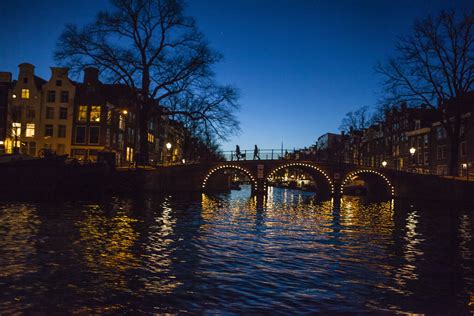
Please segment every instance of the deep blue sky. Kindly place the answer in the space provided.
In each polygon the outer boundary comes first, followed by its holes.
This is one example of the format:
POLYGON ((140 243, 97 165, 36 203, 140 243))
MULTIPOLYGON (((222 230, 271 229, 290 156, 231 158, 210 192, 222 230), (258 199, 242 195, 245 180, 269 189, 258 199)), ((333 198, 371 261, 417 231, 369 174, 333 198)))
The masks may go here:
MULTIPOLYGON (((253 0, 188 0, 187 13, 195 17, 201 30, 205 33, 213 48, 223 53, 225 59, 216 69, 219 81, 232 84, 240 88, 242 109, 238 115, 242 124, 242 134, 223 145, 223 149, 233 149, 238 142, 242 148, 253 148, 254 143, 263 148, 280 148, 282 141, 285 148, 297 148, 310 145, 321 135, 327 132, 337 132, 341 119, 348 111, 364 105, 374 106, 378 97, 379 79, 372 70, 378 60, 383 60, 392 53, 396 36, 407 33, 416 18, 448 8, 472 8, 474 2, 470 0, 444 1, 437 0, 369 1, 253 0)), ((63 0, 18 0, 14 1, 2 1, 0 11, 2 26, 0 33, 0 71, 12 71, 17 76, 17 65, 23 61, 35 64, 37 74, 49 79, 49 67, 55 64, 52 56, 56 40, 65 23, 83 24, 92 21, 97 11, 108 6, 108 1, 94 0, 71 1, 63 0)))

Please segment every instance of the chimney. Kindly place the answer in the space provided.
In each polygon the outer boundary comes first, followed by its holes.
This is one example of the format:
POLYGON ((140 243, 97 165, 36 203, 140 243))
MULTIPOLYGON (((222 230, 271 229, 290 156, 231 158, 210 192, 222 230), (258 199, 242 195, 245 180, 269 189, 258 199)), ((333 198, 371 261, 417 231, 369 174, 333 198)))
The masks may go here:
POLYGON ((60 78, 68 78, 68 74, 69 68, 63 67, 50 67, 51 71, 51 78, 55 77, 60 78))
POLYGON ((29 63, 23 63, 18 66, 19 68, 19 78, 26 77, 30 77, 34 76, 34 72, 35 66, 29 63))
POLYGON ((0 72, 0 82, 4 83, 8 83, 12 82, 12 73, 8 72, 0 72))
POLYGON ((84 76, 83 83, 87 85, 96 85, 100 83, 99 78, 99 71, 97 68, 93 67, 88 67, 84 69, 84 76))

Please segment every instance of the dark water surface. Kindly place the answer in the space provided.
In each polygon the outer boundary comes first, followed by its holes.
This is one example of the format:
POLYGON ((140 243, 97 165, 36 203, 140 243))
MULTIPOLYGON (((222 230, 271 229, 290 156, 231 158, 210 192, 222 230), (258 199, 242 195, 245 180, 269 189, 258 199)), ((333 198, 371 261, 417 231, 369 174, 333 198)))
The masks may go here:
POLYGON ((271 313, 276 314, 326 312, 401 312, 452 314, 468 314, 474 312, 474 210, 468 207, 431 205, 395 201, 369 203, 356 198, 344 198, 339 205, 333 201, 317 202, 305 193, 274 188, 263 207, 244 190, 217 196, 149 196, 138 198, 111 197, 98 204, 88 202, 44 203, 0 203, 0 314, 12 312, 67 313, 81 314, 186 312, 193 313, 271 313))

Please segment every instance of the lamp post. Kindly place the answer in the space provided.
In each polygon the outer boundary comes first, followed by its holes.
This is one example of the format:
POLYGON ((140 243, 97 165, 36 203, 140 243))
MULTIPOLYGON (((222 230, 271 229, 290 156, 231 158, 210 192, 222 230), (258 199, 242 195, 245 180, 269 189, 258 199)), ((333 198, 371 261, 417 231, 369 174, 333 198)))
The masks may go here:
POLYGON ((415 155, 416 149, 417 148, 411 147, 409 150, 410 153, 412 158, 412 171, 414 171, 415 167, 414 168, 415 162, 415 157, 414 159, 415 155))
POLYGON ((172 147, 172 144, 169 142, 167 142, 166 145, 166 147, 168 151, 168 164, 172 163, 171 162, 171 153, 170 151, 172 147))
POLYGON ((387 165, 388 164, 387 161, 384 160, 384 162, 383 160, 381 164, 383 165, 381 166, 385 168, 387 165))
POLYGON ((466 181, 469 181, 469 167, 470 163, 464 163, 460 166, 462 166, 462 169, 466 171, 466 181))

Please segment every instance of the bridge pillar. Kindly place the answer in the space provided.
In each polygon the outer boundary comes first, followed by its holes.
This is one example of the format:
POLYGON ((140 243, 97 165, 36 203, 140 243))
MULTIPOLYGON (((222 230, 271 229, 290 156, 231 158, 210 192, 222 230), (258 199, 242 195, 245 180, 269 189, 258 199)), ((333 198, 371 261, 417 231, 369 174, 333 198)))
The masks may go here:
POLYGON ((267 194, 267 188, 265 179, 257 179, 256 183, 256 187, 254 191, 252 192, 253 194, 258 196, 262 196, 267 194))

